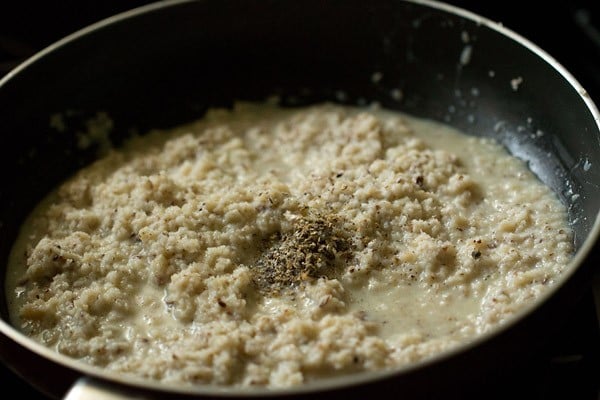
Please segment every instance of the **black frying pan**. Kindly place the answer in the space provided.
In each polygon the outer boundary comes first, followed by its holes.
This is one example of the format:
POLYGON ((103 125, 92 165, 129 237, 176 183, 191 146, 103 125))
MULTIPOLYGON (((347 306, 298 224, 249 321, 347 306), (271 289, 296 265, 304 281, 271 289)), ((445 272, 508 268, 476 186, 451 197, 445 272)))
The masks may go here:
MULTIPOLYGON (((44 50, 0 81, 0 132, 12 140, 1 148, 0 233, 0 255, 5 262, 19 227, 27 213, 55 185, 95 158, 97 148, 78 149, 76 133, 87 119, 102 110, 115 120, 111 140, 118 145, 134 129, 140 132, 159 127, 166 128, 196 119, 210 106, 228 106, 235 100, 262 100, 276 93, 288 107, 327 101, 358 105, 376 101, 385 107, 444 122, 471 134, 496 138, 518 156, 527 160, 532 170, 553 189, 568 208, 577 250, 572 270, 556 289, 505 327, 453 352, 412 368, 327 382, 274 394, 300 398, 323 394, 337 398, 364 398, 375 393, 420 397, 449 394, 492 371, 516 362, 568 313, 589 283, 592 272, 589 256, 598 237, 600 140, 598 111, 584 89, 566 70, 542 50, 512 32, 474 14, 439 3, 415 1, 305 0, 301 2, 220 0, 164 2, 138 9, 92 26, 44 50), (48 124, 51 114, 69 110, 68 131, 60 134, 48 124)), ((0 295, 0 358, 34 385, 52 396, 76 398, 98 387, 118 394, 133 393, 151 397, 170 396, 239 397, 242 393, 201 387, 192 390, 129 380, 61 357, 30 341, 9 325, 5 297, 0 295)), ((269 393, 258 391, 249 395, 264 397, 269 393)))

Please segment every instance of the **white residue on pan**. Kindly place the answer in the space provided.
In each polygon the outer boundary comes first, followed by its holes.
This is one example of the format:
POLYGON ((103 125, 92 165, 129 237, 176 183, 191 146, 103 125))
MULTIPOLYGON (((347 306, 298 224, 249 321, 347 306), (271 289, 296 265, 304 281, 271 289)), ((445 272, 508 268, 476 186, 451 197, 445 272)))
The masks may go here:
POLYGON ((52 128, 61 133, 66 131, 67 127, 63 113, 55 113, 50 116, 50 120, 49 124, 52 128))
POLYGON ((511 79, 510 84, 513 91, 515 91, 519 90, 519 88, 523 81, 523 77, 519 76, 518 77, 511 79))
POLYGON ((490 70, 488 71, 488 75, 490 78, 494 78, 495 76, 495 72, 494 70, 490 70))
POLYGON ((470 39, 470 37, 468 31, 464 31, 464 29, 461 33, 461 39, 464 44, 469 43, 470 39))
POLYGON ((583 165, 582 167, 585 172, 589 171, 591 169, 592 165, 592 163, 586 158, 583 163, 583 165))
MULTIPOLYGON (((112 143, 110 139, 110 134, 113 129, 114 125, 113 121, 106 112, 100 111, 96 113, 96 115, 85 121, 85 130, 75 132, 75 136, 77 140, 77 147, 82 150, 88 149, 94 145, 97 149, 98 155, 104 155, 112 147, 112 143)), ((69 127, 68 121, 69 117, 77 116, 77 112, 69 109, 64 112, 58 112, 50 115, 49 120, 49 126, 58 132, 62 133, 66 132, 69 127)))
POLYGON ((563 191, 563 195, 567 198, 573 199, 574 197, 576 198, 579 197, 576 193, 574 193, 573 189, 569 181, 568 183, 567 181, 565 189, 563 191), (574 196, 578 196, 576 197, 574 196))
POLYGON ((398 101, 402 100, 403 96, 403 92, 398 88, 394 88, 390 90, 390 95, 394 100, 398 101))
POLYGON ((98 154, 102 155, 112 148, 112 144, 109 135, 113 128, 113 121, 106 112, 98 112, 95 116, 86 121, 86 132, 77 132, 76 134, 78 142, 77 145, 79 149, 86 149, 94 145, 98 147, 98 154))
POLYGON ((544 136, 545 132, 539 129, 529 135, 531 139, 536 139, 541 137, 544 136))
POLYGON ((381 110, 382 108, 381 103, 377 101, 372 101, 372 102, 368 104, 368 108, 373 111, 381 110))
POLYGON ((268 104, 274 106, 281 104, 281 96, 279 95, 274 94, 269 96, 265 99, 266 104, 268 104))
POLYGON ((371 76, 371 81, 376 84, 380 82, 381 81, 383 77, 383 73, 378 71, 375 71, 371 76))
POLYGON ((462 50, 460 56, 460 65, 465 66, 469 64, 471 60, 472 54, 472 46, 470 45, 465 45, 462 50))
POLYGON ((506 126, 507 122, 503 120, 499 120, 499 121, 495 123, 493 128, 494 132, 500 133, 506 131, 506 126))
POLYGON ((335 97, 338 101, 343 102, 347 101, 348 99, 348 95, 345 91, 341 90, 337 90, 335 93, 335 97))

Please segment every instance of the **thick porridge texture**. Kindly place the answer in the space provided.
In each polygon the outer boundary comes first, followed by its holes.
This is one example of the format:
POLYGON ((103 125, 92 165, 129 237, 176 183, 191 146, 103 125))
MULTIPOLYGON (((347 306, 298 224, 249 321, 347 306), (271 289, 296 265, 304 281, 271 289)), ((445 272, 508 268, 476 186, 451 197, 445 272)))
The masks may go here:
POLYGON ((12 322, 25 334, 65 355, 113 371, 168 383, 287 387, 327 377, 396 367, 427 359, 492 329, 545 292, 566 268, 572 255, 571 235, 564 208, 552 192, 517 159, 492 140, 467 136, 440 124, 389 111, 324 104, 284 110, 272 105, 239 103, 232 110, 212 109, 201 120, 187 125, 141 136, 77 173, 41 203, 26 222, 13 252, 7 281, 12 322))

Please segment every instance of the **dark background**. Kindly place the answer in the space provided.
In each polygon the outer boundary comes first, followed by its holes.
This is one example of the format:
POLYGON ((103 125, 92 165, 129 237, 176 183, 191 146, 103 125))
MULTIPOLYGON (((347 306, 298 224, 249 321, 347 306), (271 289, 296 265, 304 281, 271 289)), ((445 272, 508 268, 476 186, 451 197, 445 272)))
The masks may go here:
MULTIPOLYGON (((563 0, 539 3, 529 0, 454 0, 447 2, 498 22, 529 39, 548 52, 574 74, 592 95, 600 96, 600 0, 563 0)), ((101 1, 83 0, 63 0, 59 1, 33 2, 27 1, 13 2, 9 13, 4 8, 0 14, 0 66, 4 71, 15 65, 15 60, 21 60, 38 50, 79 29, 109 16, 152 2, 147 0, 105 0, 101 1)))
MULTIPOLYGON (((600 399, 600 336, 598 315, 591 286, 570 318, 557 332, 553 332, 547 345, 539 352, 488 382, 474 383, 489 389, 489 399, 511 398, 546 399, 600 399)), ((457 1, 448 2, 498 22, 527 38, 545 50, 574 75, 595 101, 600 105, 600 0, 543 2, 521 1, 457 1)), ((84 1, 64 0, 60 1, 34 2, 22 1, 13 3, 10 12, 0 11, 0 77, 30 56, 59 39, 88 25, 120 12, 149 3, 143 0, 97 1, 84 1)), ((0 379, 3 383, 3 391, 15 390, 19 397, 35 399, 45 398, 4 367, 0 365, 0 379)), ((598 255, 594 254, 590 262, 597 263, 598 255)))

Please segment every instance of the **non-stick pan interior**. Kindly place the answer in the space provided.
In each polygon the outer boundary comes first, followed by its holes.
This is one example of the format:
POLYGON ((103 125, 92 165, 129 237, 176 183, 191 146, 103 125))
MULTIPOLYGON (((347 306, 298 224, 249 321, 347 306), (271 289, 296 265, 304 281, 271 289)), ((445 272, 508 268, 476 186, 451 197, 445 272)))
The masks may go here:
MULTIPOLYGON (((263 100, 277 94, 285 107, 328 101, 364 106, 375 102, 385 107, 445 122, 471 134, 497 138, 515 154, 525 159, 542 180, 552 187, 569 208, 578 249, 593 229, 600 202, 597 171, 600 160, 598 124, 589 103, 568 75, 547 56, 521 42, 519 38, 471 14, 425 4, 390 0, 368 2, 357 0, 283 2, 274 0, 169 2, 95 26, 48 49, 4 80, 0 88, 0 129, 6 141, 1 154, 3 188, 0 192, 0 256, 5 261, 17 231, 27 213, 52 187, 97 156, 98 147, 81 148, 78 141, 86 120, 104 111, 114 122, 110 140, 117 145, 134 130, 141 133, 153 128, 164 128, 199 118, 208 107, 231 105, 234 100, 263 100), (64 118, 64 130, 49 122, 59 112, 64 118)), ((8 316, 2 295, 2 316, 8 316)))

